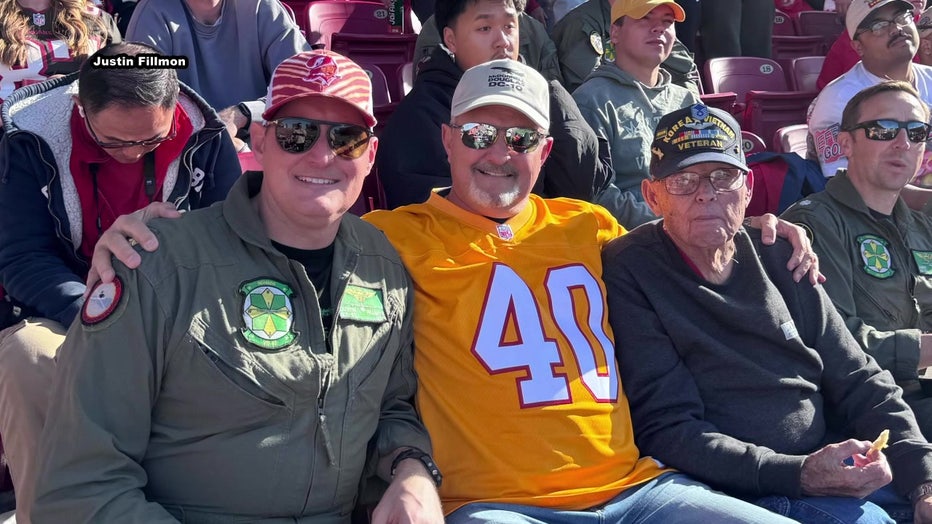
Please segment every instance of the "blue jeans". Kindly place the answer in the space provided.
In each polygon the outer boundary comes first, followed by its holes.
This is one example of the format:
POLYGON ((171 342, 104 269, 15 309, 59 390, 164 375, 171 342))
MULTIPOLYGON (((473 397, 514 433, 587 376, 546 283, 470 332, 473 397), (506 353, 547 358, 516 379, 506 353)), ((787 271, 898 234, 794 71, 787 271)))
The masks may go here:
POLYGON ((912 507, 906 499, 896 494, 891 485, 887 485, 864 499, 849 497, 806 497, 795 499, 783 496, 769 496, 753 501, 758 505, 778 514, 791 518, 805 524, 892 524, 896 522, 912 522, 912 507))
POLYGON ((466 524, 483 523, 506 524, 674 524, 699 523, 705 524, 744 523, 776 524, 793 522, 749 503, 725 495, 681 473, 667 473, 644 484, 624 491, 602 506, 576 511, 558 510, 522 505, 491 503, 476 503, 468 504, 451 513, 446 519, 447 524, 466 524))

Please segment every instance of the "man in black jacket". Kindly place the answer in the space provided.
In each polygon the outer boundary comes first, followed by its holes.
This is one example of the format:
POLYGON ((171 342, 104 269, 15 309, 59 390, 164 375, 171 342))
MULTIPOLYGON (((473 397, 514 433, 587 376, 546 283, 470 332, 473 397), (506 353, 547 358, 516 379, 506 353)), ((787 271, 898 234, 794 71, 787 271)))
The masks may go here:
MULTIPOLYGON (((490 60, 504 58, 518 59, 518 14, 521 10, 520 0, 454 0, 439 3, 434 15, 441 32, 443 44, 436 47, 428 60, 422 62, 415 86, 395 111, 381 137, 382 144, 377 159, 378 172, 384 186, 389 208, 425 201, 432 188, 450 186, 450 169, 441 140, 440 125, 449 121, 452 94, 464 70, 490 60)), ((613 172, 607 144, 600 144, 592 130, 582 117, 569 93, 553 80, 550 84, 550 132, 554 139, 553 150, 534 189, 535 193, 547 197, 569 197, 590 200, 602 189, 613 172)))

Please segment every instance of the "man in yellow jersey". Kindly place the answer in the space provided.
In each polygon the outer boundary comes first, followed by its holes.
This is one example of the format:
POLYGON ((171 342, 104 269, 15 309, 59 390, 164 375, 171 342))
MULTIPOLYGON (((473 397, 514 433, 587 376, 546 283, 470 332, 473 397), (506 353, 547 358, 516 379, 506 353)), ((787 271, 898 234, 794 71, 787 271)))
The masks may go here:
POLYGON ((715 491, 640 454, 633 441, 629 409, 618 375, 601 276, 601 246, 625 231, 604 208, 574 199, 543 199, 530 192, 550 149, 547 84, 536 71, 514 60, 491 61, 466 71, 453 95, 450 123, 443 126, 443 142, 451 164, 452 187, 433 191, 427 202, 369 214, 366 219, 384 231, 399 252, 415 283, 415 366, 419 375, 418 408, 433 440, 436 461, 446 476, 440 491, 448 523, 611 522, 781 522, 781 517, 715 491))
MULTIPOLYGON (((542 199, 530 193, 550 150, 547 84, 539 73, 516 61, 505 59, 482 64, 466 71, 453 96, 450 123, 443 126, 443 141, 452 169, 452 187, 434 191, 427 202, 366 215, 369 221, 387 233, 415 283, 415 368, 420 378, 416 404, 431 435, 436 463, 445 474, 440 493, 448 523, 671 523, 790 522, 766 510, 721 494, 640 454, 633 441, 629 408, 618 376, 602 278, 601 247, 625 231, 602 207, 571 199, 542 199)), ((149 239, 137 219, 135 226, 124 220, 98 245, 118 253, 128 234, 145 244, 149 239)), ((109 253, 94 260, 106 278, 109 253)), ((795 275, 800 279, 813 261, 804 257, 795 275)))

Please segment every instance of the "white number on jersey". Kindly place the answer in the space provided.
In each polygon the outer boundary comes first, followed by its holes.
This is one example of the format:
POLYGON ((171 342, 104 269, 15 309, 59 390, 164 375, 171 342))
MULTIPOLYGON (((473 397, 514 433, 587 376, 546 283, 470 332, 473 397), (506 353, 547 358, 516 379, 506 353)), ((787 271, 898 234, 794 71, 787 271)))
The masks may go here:
MULTIPOLYGON (((546 337, 541 317, 542 311, 530 288, 513 269, 503 264, 494 264, 472 351, 491 374, 524 371, 517 381, 522 407, 571 403, 572 399, 566 375, 553 370, 565 367, 556 339, 546 337), (511 326, 514 340, 505 342, 511 326)), ((604 300, 597 281, 583 265, 576 264, 550 270, 544 282, 550 302, 548 313, 562 334, 568 341, 583 383, 597 402, 617 402, 619 383, 613 345, 603 328, 604 300), (580 305, 574 298, 574 291, 584 294, 589 310, 585 326, 580 326, 577 314, 580 305), (602 356, 601 370, 596 355, 602 356), (592 339, 598 347, 593 347, 592 339)))

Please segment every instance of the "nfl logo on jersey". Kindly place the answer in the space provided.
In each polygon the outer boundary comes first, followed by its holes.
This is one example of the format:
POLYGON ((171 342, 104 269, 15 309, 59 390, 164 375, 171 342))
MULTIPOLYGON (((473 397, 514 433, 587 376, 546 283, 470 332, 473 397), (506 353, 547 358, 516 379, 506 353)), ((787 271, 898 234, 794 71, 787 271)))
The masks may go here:
POLYGON ((46 22, 46 18, 44 13, 33 13, 33 25, 39 27, 44 26, 46 22))

